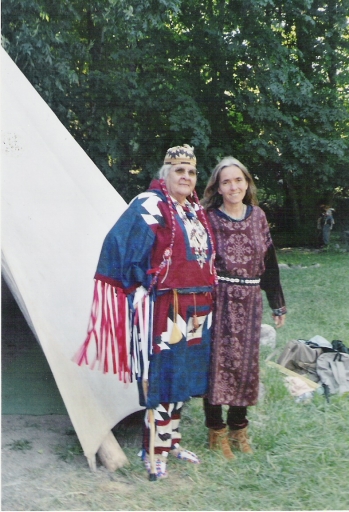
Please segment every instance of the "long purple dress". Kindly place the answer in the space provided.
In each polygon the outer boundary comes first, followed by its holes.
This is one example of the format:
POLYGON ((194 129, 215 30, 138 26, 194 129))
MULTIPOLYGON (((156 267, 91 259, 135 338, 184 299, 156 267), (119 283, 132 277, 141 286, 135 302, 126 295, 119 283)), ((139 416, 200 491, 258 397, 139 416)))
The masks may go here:
POLYGON ((234 284, 227 281, 219 281, 215 303, 212 331, 212 353, 210 389, 208 399, 214 405, 248 406, 257 404, 259 388, 259 350, 262 315, 262 288, 266 292, 268 301, 275 314, 282 314, 286 312, 284 298, 279 277, 279 270, 275 251, 264 212, 257 206, 249 206, 244 220, 234 221, 224 213, 217 209, 210 210, 208 214, 216 241, 216 267, 218 275, 229 277, 261 278, 260 284, 254 285, 234 284))

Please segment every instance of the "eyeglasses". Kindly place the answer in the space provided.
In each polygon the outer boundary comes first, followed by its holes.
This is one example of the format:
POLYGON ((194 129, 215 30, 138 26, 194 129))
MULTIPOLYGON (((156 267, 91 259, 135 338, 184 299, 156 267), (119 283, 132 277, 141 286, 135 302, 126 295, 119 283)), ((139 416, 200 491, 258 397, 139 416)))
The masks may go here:
POLYGON ((191 178, 197 177, 199 173, 198 172, 196 169, 192 169, 188 170, 183 168, 179 168, 174 170, 175 173, 180 176, 184 176, 187 171, 189 176, 191 178))

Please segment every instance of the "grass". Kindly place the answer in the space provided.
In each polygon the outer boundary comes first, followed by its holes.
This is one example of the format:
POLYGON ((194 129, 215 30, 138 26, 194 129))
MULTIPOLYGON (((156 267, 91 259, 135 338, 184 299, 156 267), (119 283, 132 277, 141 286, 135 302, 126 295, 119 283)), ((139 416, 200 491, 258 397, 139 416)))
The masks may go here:
MULTIPOLYGON (((64 461, 67 462, 71 462, 74 458, 77 455, 81 455, 83 452, 81 445, 77 438, 72 440, 72 442, 69 442, 63 446, 64 445, 59 445, 55 446, 55 452, 59 459, 64 461)), ((74 435, 70 433, 66 435, 74 435)))
POLYGON ((349 445, 348 432, 349 402, 347 397, 333 396, 329 405, 321 395, 316 395, 309 404, 297 404, 287 391, 280 373, 264 364, 263 357, 261 362, 263 382, 266 390, 264 398, 257 406, 250 408, 250 429, 255 455, 249 456, 238 453, 234 461, 227 461, 218 454, 209 450, 207 443, 207 432, 204 426, 201 399, 194 399, 185 406, 182 422, 182 431, 185 444, 202 456, 203 463, 197 466, 171 459, 168 464, 170 476, 166 481, 149 482, 137 453, 139 445, 134 441, 141 429, 140 414, 133 423, 128 419, 129 435, 116 435, 129 459, 131 465, 109 474, 102 466, 97 473, 91 473, 86 467, 77 465, 74 458, 59 479, 59 493, 56 482, 48 481, 44 487, 53 490, 44 494, 35 510, 160 510, 196 510, 348 510, 349 501, 348 490, 349 445))
MULTIPOLYGON (((296 403, 284 384, 284 377, 275 369, 267 366, 266 360, 274 350, 268 347, 261 347, 261 378, 265 391, 263 399, 254 407, 249 408, 250 432, 255 452, 252 457, 238 453, 235 461, 226 461, 218 454, 209 450, 201 400, 195 398, 185 406, 181 427, 185 446, 199 454, 204 462, 199 466, 188 465, 176 460, 169 460, 169 479, 153 483, 146 481, 141 463, 137 459, 134 446, 126 441, 123 447, 131 463, 130 467, 123 468, 122 473, 126 480, 136 484, 137 494, 126 497, 119 509, 130 510, 349 510, 349 395, 332 396, 328 404, 322 394, 315 394, 309 403, 296 403)), ((348 309, 349 287, 349 255, 332 245, 328 250, 316 252, 306 249, 285 249, 277 251, 279 262, 288 265, 280 270, 288 311, 285 327, 277 331, 277 345, 272 359, 276 360, 286 342, 291 339, 308 339, 318 334, 330 341, 340 339, 349 347, 349 326, 348 309)), ((269 307, 265 299, 263 322, 273 325, 269 307)))
POLYGON ((17 440, 12 442, 9 446, 11 450, 18 451, 22 451, 31 450, 32 448, 32 443, 29 441, 25 439, 20 439, 22 440, 17 440))
POLYGON ((348 428, 349 408, 348 397, 333 397, 330 404, 326 403, 323 397, 318 395, 307 405, 297 404, 288 393, 278 372, 263 365, 263 380, 267 391, 264 400, 257 406, 250 409, 250 428, 255 454, 248 456, 238 453, 234 462, 225 461, 220 455, 208 450, 200 399, 194 399, 187 405, 182 424, 183 437, 190 448, 200 454, 204 462, 199 466, 191 466, 172 459, 168 464, 170 475, 168 480, 152 483, 144 481, 143 468, 135 461, 134 454, 127 453, 133 465, 122 472, 129 479, 137 480, 138 498, 123 503, 123 510, 347 510, 349 503, 349 491, 346 484, 349 464, 349 441, 348 428), (169 500, 169 495, 176 498, 169 500))
MULTIPOLYGON (((267 364, 266 360, 271 357, 275 361, 289 339, 308 339, 318 334, 330 341, 340 339, 349 347, 348 299, 349 295, 349 255, 331 246, 328 251, 315 252, 305 249, 283 249, 278 251, 279 262, 288 265, 280 270, 288 311, 285 327, 277 330, 277 344, 275 349, 263 345, 260 359, 261 379, 264 389, 263 397, 257 405, 249 408, 250 434, 254 450, 253 456, 237 453, 235 461, 227 461, 219 454, 209 450, 201 399, 192 399, 184 408, 181 425, 184 446, 198 454, 204 462, 197 466, 171 458, 168 463, 169 479, 150 483, 138 454, 141 443, 142 412, 126 418, 114 430, 116 437, 127 456, 130 464, 110 474, 101 465, 96 473, 90 472, 81 455, 81 449, 72 432, 67 431, 67 445, 56 447, 57 458, 67 461, 58 481, 55 473, 47 471, 44 491, 40 487, 36 508, 20 508, 20 510, 55 510, 194 511, 260 511, 349 510, 349 397, 334 395, 328 404, 323 395, 315 394, 309 403, 297 403, 287 390, 282 374, 267 364)), ((265 304, 263 322, 273 325, 269 307, 264 297, 265 304)))
MULTIPOLYGON (((281 269, 282 282, 288 311, 286 326, 278 331, 278 343, 282 344, 290 339, 308 339, 317 334, 321 335, 330 341, 340 339, 346 344, 349 340, 349 316, 348 312, 349 286, 349 254, 330 249, 326 251, 315 252, 306 249, 302 250, 291 250, 283 249, 278 252, 279 263, 295 266, 288 269, 281 269)), ((270 323, 270 315, 268 306, 265 300, 263 323, 270 323)))

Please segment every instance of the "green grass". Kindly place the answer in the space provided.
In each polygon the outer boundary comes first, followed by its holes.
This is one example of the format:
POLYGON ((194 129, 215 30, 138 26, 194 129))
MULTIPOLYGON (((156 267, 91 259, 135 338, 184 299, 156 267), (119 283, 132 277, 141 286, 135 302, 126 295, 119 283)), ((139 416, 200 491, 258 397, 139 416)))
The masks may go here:
MULTIPOLYGON (((332 396, 328 404, 322 394, 315 394, 309 403, 296 403, 284 384, 284 377, 275 369, 267 366, 266 359, 274 352, 272 359, 276 360, 286 342, 291 339, 308 339, 318 334, 329 340, 339 339, 349 346, 349 320, 348 315, 349 281, 349 254, 332 248, 327 251, 315 252, 303 249, 278 250, 279 262, 291 266, 280 270, 288 311, 285 327, 277 330, 277 349, 261 347, 261 378, 265 391, 264 397, 257 406, 249 408, 250 432, 255 453, 252 457, 238 453, 234 461, 226 461, 218 454, 209 450, 201 400, 193 399, 185 407, 181 424, 184 445, 201 456, 203 463, 197 466, 170 459, 168 465, 169 479, 153 483, 147 481, 142 465, 136 455, 134 446, 126 442, 123 447, 132 465, 120 471, 127 481, 137 482, 137 495, 127 496, 119 507, 115 502, 115 509, 136 510, 349 510, 349 395, 332 396)), ((268 304, 265 299, 263 323, 273 324, 268 304)))
MULTIPOLYGON (((284 343, 290 339, 308 339, 317 334, 321 335, 330 341, 340 339, 346 344, 349 340, 349 253, 339 252, 331 248, 327 251, 316 252, 308 250, 278 250, 279 263, 295 266, 288 269, 281 269, 281 276, 288 312, 286 326, 278 331, 278 344, 284 343), (296 266, 302 264, 302 269, 296 266)), ((264 323, 271 323, 269 308, 264 299, 264 323)))
MULTIPOLYGON (((30 508, 24 504, 22 510, 52 510, 197 511, 260 511, 349 510, 349 395, 331 396, 328 404, 323 395, 315 394, 309 403, 297 403, 285 387, 283 375, 274 368, 267 365, 267 359, 276 360, 288 340, 300 338, 307 339, 319 334, 329 340, 340 339, 349 347, 348 299, 349 295, 349 254, 331 247, 328 251, 315 252, 303 249, 278 250, 279 262, 288 265, 280 271, 288 309, 286 326, 277 330, 277 348, 261 347, 260 371, 264 392, 263 397, 256 406, 249 408, 250 432, 254 452, 252 456, 237 453, 234 461, 227 461, 219 453, 209 450, 201 399, 192 399, 184 408, 181 425, 183 440, 182 445, 195 452, 202 458, 202 464, 194 465, 171 458, 168 463, 169 479, 150 483, 138 454, 140 448, 143 413, 137 413, 123 420, 113 431, 129 460, 129 465, 111 473, 99 464, 97 473, 90 472, 73 431, 67 431, 67 441, 54 449, 58 458, 67 462, 57 481, 56 473, 48 471, 45 492, 40 491, 34 507, 30 508)), ((263 323, 274 324, 265 297, 263 323)))
POLYGON ((321 395, 316 395, 310 404, 297 404, 287 391, 283 383, 282 377, 276 370, 263 366, 263 380, 267 390, 264 400, 255 407, 250 408, 250 431, 255 452, 252 457, 238 453, 234 461, 226 461, 218 454, 209 450, 207 443, 207 433, 203 423, 201 400, 193 399, 186 407, 182 422, 183 443, 202 457, 203 462, 199 467, 171 459, 168 464, 169 479, 152 483, 146 480, 142 466, 131 449, 124 448, 131 462, 131 466, 122 470, 123 477, 136 484, 137 495, 128 496, 121 508, 125 510, 347 510, 349 505, 349 492, 347 484, 349 461, 349 441, 348 428, 349 408, 348 397, 332 397, 329 405, 321 395))
POLYGON ((16 451, 22 451, 31 450, 32 448, 32 443, 29 441, 25 439, 20 439, 22 440, 13 441, 9 446, 10 449, 16 451))
MULTIPOLYGON (((58 445, 54 447, 55 452, 59 459, 60 459, 66 462, 71 462, 74 458, 77 455, 81 455, 83 452, 81 445, 77 438, 72 440, 72 442, 69 442, 64 445, 58 445)), ((74 435, 72 434, 68 433, 66 434, 69 435, 74 435)))

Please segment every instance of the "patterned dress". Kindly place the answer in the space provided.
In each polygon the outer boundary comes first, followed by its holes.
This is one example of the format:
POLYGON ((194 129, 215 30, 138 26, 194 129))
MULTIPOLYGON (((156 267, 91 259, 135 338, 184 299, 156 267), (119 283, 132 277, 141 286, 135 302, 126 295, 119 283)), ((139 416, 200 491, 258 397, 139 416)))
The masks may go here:
POLYGON ((149 189, 135 198, 107 235, 104 241, 95 275, 96 285, 108 290, 96 303, 102 304, 101 335, 96 326, 98 322, 97 313, 92 312, 93 323, 83 349, 77 357, 79 364, 89 364, 88 353, 94 346, 94 339, 104 337, 108 340, 96 354, 97 359, 112 347, 113 353, 110 358, 104 357, 104 368, 112 368, 112 362, 118 361, 114 354, 129 352, 130 356, 124 366, 132 367, 131 374, 137 378, 141 405, 154 409, 161 403, 174 403, 183 402, 194 396, 201 396, 207 393, 210 361, 210 336, 212 320, 212 293, 215 282, 213 262, 213 248, 205 226, 208 226, 205 212, 195 202, 187 201, 184 208, 173 200, 169 203, 157 180, 153 180, 149 189), (149 297, 144 295, 149 288, 154 275, 160 268, 161 271, 149 297), (126 320, 125 334, 119 334, 121 325, 126 320), (174 325, 176 325, 177 342, 173 343, 174 325), (127 308, 121 308, 122 300, 127 300, 127 308), (108 304, 102 297, 112 297, 108 304), (111 325, 116 317, 115 328, 111 325), (168 263, 162 267, 163 260, 168 263), (138 302, 137 293, 141 298, 138 302))
POLYGON ((260 285, 252 285, 234 284, 228 281, 219 281, 215 303, 212 331, 212 352, 210 389, 208 397, 211 404, 215 405, 248 406, 256 404, 259 390, 259 349, 262 312, 262 298, 261 289, 265 290, 270 306, 276 314, 286 313, 284 298, 279 278, 279 271, 275 251, 264 212, 257 206, 249 206, 244 220, 234 221, 224 213, 217 209, 210 210, 208 214, 216 241, 216 267, 218 276, 254 278, 261 277, 260 285))

